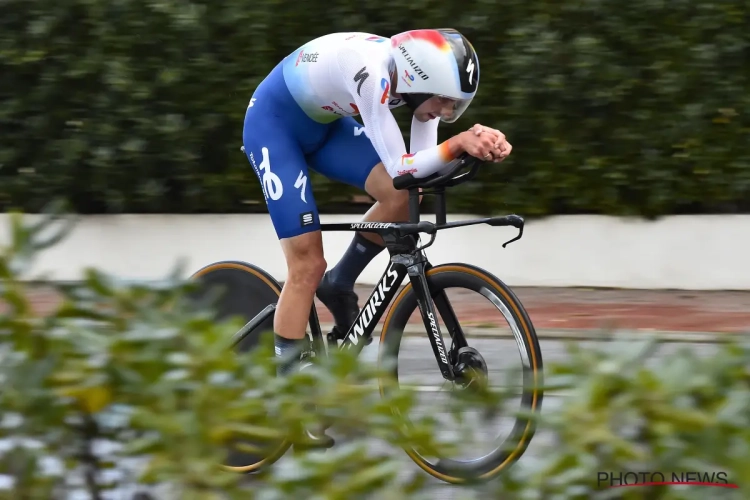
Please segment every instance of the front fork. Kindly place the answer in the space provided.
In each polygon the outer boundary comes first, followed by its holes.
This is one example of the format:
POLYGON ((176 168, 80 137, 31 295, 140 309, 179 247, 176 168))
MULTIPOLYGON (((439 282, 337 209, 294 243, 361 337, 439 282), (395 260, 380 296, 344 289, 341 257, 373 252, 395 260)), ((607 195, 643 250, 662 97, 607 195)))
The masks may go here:
POLYGON ((412 264, 407 268, 411 284, 414 290, 420 313, 434 351, 437 363, 444 378, 452 382, 456 379, 452 368, 456 362, 456 354, 459 349, 467 345, 464 334, 456 318, 453 310, 443 290, 436 292, 433 297, 430 291, 426 276, 426 271, 431 266, 425 261, 412 264), (436 306, 445 322, 452 340, 452 346, 450 350, 446 347, 440 328, 436 311, 436 306))

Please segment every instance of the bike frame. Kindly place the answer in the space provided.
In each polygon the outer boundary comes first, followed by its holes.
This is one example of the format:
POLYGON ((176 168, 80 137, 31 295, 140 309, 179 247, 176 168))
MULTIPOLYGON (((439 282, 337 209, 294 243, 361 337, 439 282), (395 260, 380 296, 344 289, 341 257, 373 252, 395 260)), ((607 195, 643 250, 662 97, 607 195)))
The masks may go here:
MULTIPOLYGON (((414 236, 418 230, 417 224, 380 223, 322 224, 323 231, 356 231, 377 233, 383 238, 391 258, 385 270, 349 330, 343 334, 343 342, 338 346, 339 337, 332 333, 328 335, 329 348, 335 345, 341 349, 354 350, 358 355, 367 344, 379 322, 398 292, 407 274, 415 292, 426 331, 431 333, 429 337, 441 372, 446 379, 453 380, 453 370, 437 320, 435 306, 430 296, 426 272, 431 266, 421 248, 417 248, 417 240, 414 236)), ((467 345, 462 332, 451 330, 452 335, 461 345, 467 345)), ((454 316, 451 322, 458 327, 454 316)), ((445 314, 452 314, 447 309, 445 314)))
MULTIPOLYGON (((379 321, 395 297, 407 274, 415 294, 422 319, 433 349, 437 363, 444 378, 451 381, 455 380, 453 369, 458 349, 467 345, 463 331, 444 292, 431 293, 426 274, 431 266, 423 251, 434 242, 438 230, 486 223, 491 226, 512 226, 520 229, 517 236, 503 244, 503 248, 522 237, 524 221, 519 215, 509 215, 452 222, 446 223, 445 187, 465 182, 474 177, 481 162, 463 157, 451 171, 444 175, 426 179, 415 179, 409 174, 394 178, 394 186, 398 189, 408 188, 410 221, 405 223, 362 222, 321 224, 321 231, 350 231, 376 233, 382 237, 390 256, 388 265, 349 330, 344 333, 335 329, 327 335, 329 349, 333 348, 354 350, 357 357, 369 342, 379 321), (420 208, 419 197, 427 194, 435 195, 436 223, 420 220, 420 208), (444 320, 452 341, 450 352, 446 348, 442 333, 436 317, 436 308, 444 320), (428 244, 418 247, 419 233, 431 234, 428 244), (469 165, 473 166, 470 172, 454 177, 456 172, 469 165)), ((234 335, 232 344, 236 345, 240 340, 274 313, 277 304, 270 304, 234 335)), ((314 303, 310 315, 310 322, 313 345, 317 353, 324 352, 322 332, 314 303)))

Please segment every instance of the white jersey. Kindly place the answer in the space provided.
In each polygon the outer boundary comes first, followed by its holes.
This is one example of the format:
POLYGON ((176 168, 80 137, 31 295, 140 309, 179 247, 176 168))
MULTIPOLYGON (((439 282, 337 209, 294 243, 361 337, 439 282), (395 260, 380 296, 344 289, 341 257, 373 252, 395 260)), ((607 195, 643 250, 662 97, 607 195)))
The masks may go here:
POLYGON ((283 74, 290 93, 301 108, 311 119, 320 123, 329 123, 341 117, 360 115, 367 135, 391 177, 409 173, 417 177, 424 177, 444 169, 453 158, 447 142, 437 144, 439 119, 421 122, 412 117, 410 150, 407 151, 403 137, 391 109, 405 105, 403 100, 391 94, 391 80, 396 68, 391 55, 391 39, 359 32, 329 34, 310 41, 285 59, 283 63, 283 74))

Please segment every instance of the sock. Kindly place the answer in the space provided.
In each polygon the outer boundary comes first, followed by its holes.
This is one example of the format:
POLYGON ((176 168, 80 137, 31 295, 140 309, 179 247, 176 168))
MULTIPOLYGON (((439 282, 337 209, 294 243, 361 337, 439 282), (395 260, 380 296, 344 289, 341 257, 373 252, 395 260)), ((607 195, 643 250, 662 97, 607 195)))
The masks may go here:
POLYGON ((360 233, 356 233, 350 245, 341 259, 329 273, 329 281, 338 288, 344 289, 348 291, 352 291, 356 280, 361 273, 365 268, 385 247, 370 241, 363 237, 360 233))
POLYGON ((277 334, 274 334, 274 344, 276 357, 281 361, 277 371, 278 375, 284 375, 290 372, 300 360, 300 354, 308 338, 298 339, 289 339, 282 337, 277 334))

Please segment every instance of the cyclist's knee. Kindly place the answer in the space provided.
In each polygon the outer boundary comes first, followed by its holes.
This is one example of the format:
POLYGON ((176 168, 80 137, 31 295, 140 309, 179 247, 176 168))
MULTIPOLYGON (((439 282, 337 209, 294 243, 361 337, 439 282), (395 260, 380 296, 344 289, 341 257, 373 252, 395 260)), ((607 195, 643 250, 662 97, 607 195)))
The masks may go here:
POLYGON ((393 181, 381 162, 372 169, 365 185, 366 191, 379 203, 393 209, 395 211, 402 211, 407 209, 408 205, 408 191, 404 190, 397 190, 393 185, 393 181))
POLYGON ((321 233, 317 231, 281 240, 287 262, 288 272, 287 283, 297 286, 306 288, 314 293, 327 267, 327 263, 324 257, 321 233))
POLYGON ((320 256, 316 255, 298 256, 287 259, 288 269, 288 275, 287 282, 296 286, 303 287, 312 293, 316 290, 325 272, 328 265, 321 252, 320 256))
POLYGON ((390 192, 385 195, 381 200, 377 200, 382 203, 390 206, 396 209, 403 209, 408 207, 408 192, 403 190, 397 190, 393 187, 390 192))

